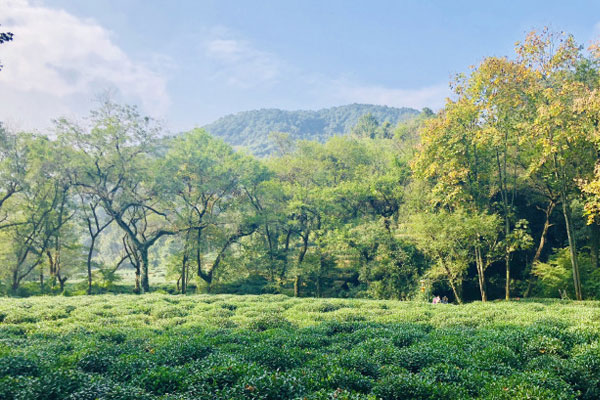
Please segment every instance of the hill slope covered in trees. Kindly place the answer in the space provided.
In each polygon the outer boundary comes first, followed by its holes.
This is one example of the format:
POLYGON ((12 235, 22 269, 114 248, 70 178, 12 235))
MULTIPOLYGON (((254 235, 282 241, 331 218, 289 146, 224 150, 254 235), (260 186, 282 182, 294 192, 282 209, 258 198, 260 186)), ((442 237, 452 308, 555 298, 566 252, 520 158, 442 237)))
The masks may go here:
POLYGON ((343 106, 334 107, 313 111, 308 110, 290 111, 278 109, 265 109, 242 112, 225 116, 204 127, 210 133, 221 138, 233 146, 242 146, 247 148, 253 153, 260 156, 269 154, 274 149, 268 138, 269 133, 274 131, 289 133, 293 139, 301 139, 323 141, 334 135, 348 133, 363 115, 370 114, 381 123, 388 121, 393 125, 419 115, 419 111, 411 108, 397 108, 384 106, 361 104, 352 104, 343 106))

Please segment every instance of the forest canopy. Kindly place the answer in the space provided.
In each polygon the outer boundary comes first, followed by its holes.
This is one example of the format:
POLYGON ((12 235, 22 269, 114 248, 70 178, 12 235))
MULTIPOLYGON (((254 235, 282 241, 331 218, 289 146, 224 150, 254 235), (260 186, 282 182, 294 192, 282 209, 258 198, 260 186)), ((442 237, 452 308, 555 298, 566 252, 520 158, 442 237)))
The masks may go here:
POLYGON ((323 142, 333 136, 348 134, 358 124, 361 117, 369 114, 379 122, 394 126, 418 115, 420 111, 410 108, 401 108, 364 104, 352 104, 313 111, 304 110, 298 111, 291 111, 276 109, 265 109, 243 112, 223 117, 212 123, 204 126, 207 131, 235 147, 241 147, 247 149, 257 156, 266 156, 272 154, 275 149, 275 144, 268 138, 272 132, 283 132, 288 134, 295 140, 314 140, 323 142))

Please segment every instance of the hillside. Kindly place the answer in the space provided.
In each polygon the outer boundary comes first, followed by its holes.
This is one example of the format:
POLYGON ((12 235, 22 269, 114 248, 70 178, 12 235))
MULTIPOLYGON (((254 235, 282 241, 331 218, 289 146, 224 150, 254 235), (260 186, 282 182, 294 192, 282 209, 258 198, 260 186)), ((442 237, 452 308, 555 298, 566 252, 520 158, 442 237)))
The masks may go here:
POLYGON ((349 132, 361 116, 370 113, 381 123, 387 121, 394 125, 401 121, 406 120, 419 114, 417 110, 410 108, 397 108, 384 106, 361 104, 352 104, 343 106, 327 108, 316 111, 305 110, 291 111, 276 109, 265 109, 242 112, 223 117, 204 127, 210 133, 221 138, 233 146, 242 146, 247 148, 256 155, 263 156, 271 153, 272 147, 268 140, 268 133, 275 131, 289 133, 295 139, 303 139, 323 141, 327 138, 337 134, 343 134, 349 132))

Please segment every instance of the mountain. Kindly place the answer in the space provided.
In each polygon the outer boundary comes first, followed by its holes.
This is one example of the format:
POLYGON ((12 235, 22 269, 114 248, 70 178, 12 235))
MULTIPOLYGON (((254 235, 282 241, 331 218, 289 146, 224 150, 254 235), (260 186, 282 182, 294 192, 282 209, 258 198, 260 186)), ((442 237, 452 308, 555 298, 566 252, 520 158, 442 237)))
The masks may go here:
POLYGON ((289 133, 293 139, 302 139, 324 141, 329 137, 348 133, 361 116, 370 113, 381 123, 387 121, 394 125, 400 122, 417 116, 420 112, 411 108, 397 108, 377 105, 357 104, 351 104, 342 106, 327 108, 316 111, 305 110, 291 111, 276 109, 264 109, 241 112, 223 117, 203 127, 209 132, 235 147, 245 147, 258 156, 266 156, 274 149, 268 138, 269 133, 274 131, 289 133))

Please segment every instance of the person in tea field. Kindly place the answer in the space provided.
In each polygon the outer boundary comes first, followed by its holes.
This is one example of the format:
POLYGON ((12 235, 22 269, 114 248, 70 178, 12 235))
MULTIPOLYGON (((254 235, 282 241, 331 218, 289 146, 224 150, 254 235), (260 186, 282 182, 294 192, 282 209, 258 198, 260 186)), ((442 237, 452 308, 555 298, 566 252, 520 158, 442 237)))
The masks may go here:
POLYGON ((433 299, 432 304, 438 304, 442 301, 441 300, 439 296, 435 296, 433 299))

